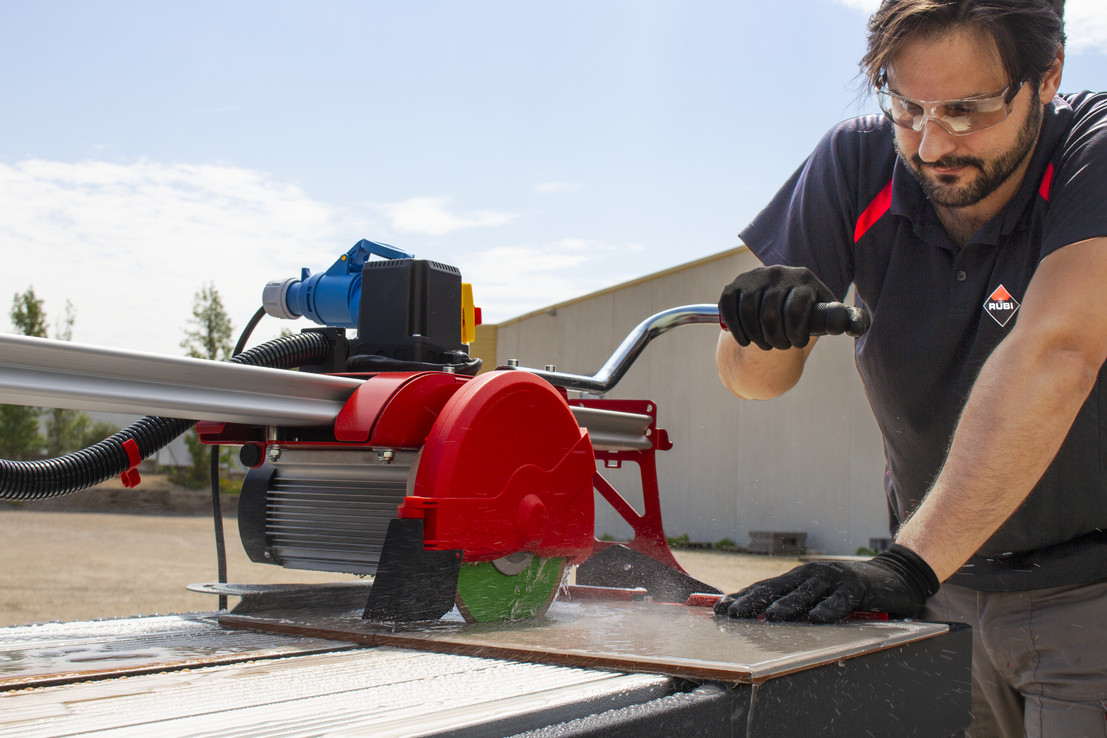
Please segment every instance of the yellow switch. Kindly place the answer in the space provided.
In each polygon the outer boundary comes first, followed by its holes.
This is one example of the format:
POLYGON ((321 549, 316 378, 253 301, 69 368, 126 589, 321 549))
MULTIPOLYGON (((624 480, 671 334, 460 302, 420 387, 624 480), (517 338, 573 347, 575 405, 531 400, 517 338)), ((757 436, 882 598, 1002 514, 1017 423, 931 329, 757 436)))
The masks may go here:
POLYGON ((476 309, 474 305, 473 292, 471 283, 462 283, 461 302, 461 342, 465 344, 470 344, 475 340, 477 320, 476 309))

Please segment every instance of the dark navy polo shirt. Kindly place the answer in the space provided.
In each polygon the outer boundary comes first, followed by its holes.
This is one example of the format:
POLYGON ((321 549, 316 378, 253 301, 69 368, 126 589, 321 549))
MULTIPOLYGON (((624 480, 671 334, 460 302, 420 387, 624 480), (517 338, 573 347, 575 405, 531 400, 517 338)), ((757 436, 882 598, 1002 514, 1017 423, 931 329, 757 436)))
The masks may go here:
MULTIPOLYGON (((1040 260, 1056 249, 1085 239, 1107 235, 1107 94, 1084 93, 1055 98, 1046 109, 1041 135, 1019 191, 1003 210, 960 248, 951 240, 922 189, 893 151, 893 125, 880 115, 863 117, 838 124, 740 237, 764 263, 809 267, 842 299, 853 283, 857 302, 871 312, 872 326, 855 344, 857 365, 883 438, 887 463, 885 483, 893 533, 917 506, 942 467, 958 418, 981 366, 1018 320, 1018 309, 1040 260)), ((1107 396, 1101 375, 1053 462, 1024 503, 950 582, 982 590, 1022 590, 1107 579, 1107 396)))

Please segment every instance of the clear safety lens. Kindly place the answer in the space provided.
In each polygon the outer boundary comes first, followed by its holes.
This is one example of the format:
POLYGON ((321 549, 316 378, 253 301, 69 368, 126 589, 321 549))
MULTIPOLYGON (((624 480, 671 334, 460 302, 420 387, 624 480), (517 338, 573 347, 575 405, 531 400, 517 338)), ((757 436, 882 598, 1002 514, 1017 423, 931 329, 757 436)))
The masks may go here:
POLYGON ((998 94, 957 100, 937 101, 920 101, 904 97, 891 92, 885 88, 878 89, 876 94, 879 106, 886 116, 896 125, 916 131, 922 131, 927 120, 934 120, 952 135, 966 135, 994 127, 1005 120, 1010 110, 1009 100, 1014 98, 1022 83, 1013 89, 1009 88, 998 94))

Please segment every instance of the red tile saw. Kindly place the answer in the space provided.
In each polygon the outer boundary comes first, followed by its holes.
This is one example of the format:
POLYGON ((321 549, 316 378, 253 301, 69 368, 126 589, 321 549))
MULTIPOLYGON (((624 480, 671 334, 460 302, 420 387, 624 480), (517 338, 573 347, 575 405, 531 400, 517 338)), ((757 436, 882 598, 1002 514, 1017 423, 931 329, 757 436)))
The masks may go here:
POLYGON ((362 240, 323 273, 270 283, 262 296, 266 312, 281 318, 307 317, 324 326, 235 355, 237 366, 129 354, 22 337, 6 336, 0 367, 0 402, 164 413, 167 417, 150 417, 83 452, 47 462, 0 462, 0 499, 32 499, 70 493, 122 473, 127 483, 138 483, 137 464, 192 424, 204 443, 241 445, 240 458, 250 469, 243 483, 238 514, 241 541, 251 560, 289 568, 374 576, 364 617, 379 620, 437 619, 456 606, 468 621, 530 618, 544 613, 565 579, 566 566, 577 566, 577 584, 646 589, 656 601, 683 602, 694 593, 719 593, 684 573, 668 548, 662 524, 654 453, 672 447, 650 401, 569 398, 569 390, 601 395, 612 388, 651 339, 679 325, 718 322, 715 305, 693 305, 658 313, 637 326, 597 374, 586 376, 510 366, 478 374, 481 362, 467 354, 480 314, 455 267, 417 259, 386 245, 362 240), (596 492, 631 526, 635 536, 620 546, 596 540, 593 532, 596 492), (630 462, 639 466, 644 508, 639 513, 596 471, 630 462), (336 410, 301 410, 301 405, 325 395, 336 410), (145 376, 160 374, 165 388, 148 390, 145 376), (277 372, 259 367, 299 368, 300 372, 277 372))

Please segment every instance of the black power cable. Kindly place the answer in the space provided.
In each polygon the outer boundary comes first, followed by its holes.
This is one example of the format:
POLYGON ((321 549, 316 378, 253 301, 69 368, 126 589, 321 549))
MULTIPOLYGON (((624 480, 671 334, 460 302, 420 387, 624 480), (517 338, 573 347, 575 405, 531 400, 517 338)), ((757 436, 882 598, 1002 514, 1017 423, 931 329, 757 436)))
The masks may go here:
MULTIPOLYGON (((213 445, 210 450, 210 466, 212 505, 217 563, 217 582, 226 583, 228 579, 228 572, 223 520, 221 505, 221 494, 219 478, 219 463, 220 445, 213 445)), ((222 611, 226 610, 228 605, 227 594, 220 593, 218 599, 218 609, 222 611)))
MULTIPOLYGON (((219 458, 222 446, 215 444, 210 447, 210 467, 212 510, 217 562, 217 583, 225 584, 228 580, 228 569, 221 499, 221 492, 219 476, 220 470, 219 458)), ((232 357, 242 354, 251 334, 266 313, 264 307, 257 310, 244 328, 232 352, 232 357)), ((228 605, 227 595, 220 594, 218 600, 218 610, 225 611, 228 605)))
POLYGON ((236 356, 242 353, 245 349, 245 345, 253 331, 266 313, 264 307, 258 309, 245 326, 232 352, 232 356, 236 356))

